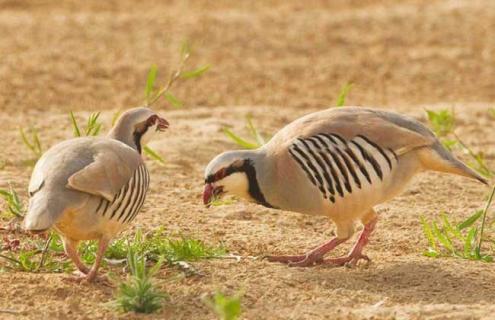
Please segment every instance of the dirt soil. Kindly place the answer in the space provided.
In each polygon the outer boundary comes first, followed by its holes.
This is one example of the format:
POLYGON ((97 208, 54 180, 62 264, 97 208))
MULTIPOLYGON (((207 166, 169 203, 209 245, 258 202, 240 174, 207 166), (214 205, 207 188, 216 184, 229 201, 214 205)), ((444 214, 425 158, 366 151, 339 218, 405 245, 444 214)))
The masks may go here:
MULTIPOLYGON (((236 148, 221 132, 226 125, 245 135, 244 118, 250 113, 263 132, 272 133, 299 116, 333 105, 340 87, 347 82, 355 83, 347 101, 351 105, 376 106, 407 113, 425 121, 423 108, 454 108, 458 119, 456 133, 475 150, 484 150, 490 166, 495 168, 495 121, 486 110, 495 106, 495 2, 491 0, 455 1, 378 0, 296 1, 94 1, 0 0, 0 109, 1 123, 0 188, 11 181, 25 199, 31 168, 24 163, 31 156, 20 140, 18 128, 33 126, 39 130, 44 149, 72 135, 67 114, 72 109, 81 120, 95 110, 102 111, 104 130, 108 130, 115 111, 142 104, 144 83, 149 65, 157 63, 163 82, 177 59, 181 40, 188 38, 193 48, 192 65, 211 63, 211 70, 202 78, 181 84, 172 92, 187 103, 183 109, 158 108, 172 124, 169 131, 150 144, 168 161, 164 166, 148 160, 153 184, 146 203, 134 224, 149 229, 164 226, 168 231, 188 235, 214 245, 222 244, 232 253, 253 257, 269 253, 301 253, 331 238, 334 228, 327 218, 305 216, 244 203, 207 209, 201 204, 202 172, 208 161, 221 151, 236 148)), ((367 251, 373 263, 353 269, 321 267, 301 269, 247 258, 238 262, 230 260, 208 260, 192 264, 205 275, 160 284, 171 295, 171 303, 155 315, 119 314, 105 304, 112 299, 113 289, 99 285, 76 285, 65 282, 66 274, 0 273, 0 319, 214 319, 214 315, 204 304, 201 297, 220 290, 230 294, 242 290, 243 319, 495 319, 495 265, 459 259, 431 259, 421 255, 427 245, 419 221, 420 214, 432 219, 444 211, 457 222, 483 205, 488 188, 462 178, 432 173, 420 174, 404 194, 378 207, 379 224, 367 251), (4 313, 5 309, 18 311, 15 315, 4 313)), ((177 274, 177 270, 164 268, 159 277, 177 274)), ((338 254, 350 248, 351 241, 338 254)))

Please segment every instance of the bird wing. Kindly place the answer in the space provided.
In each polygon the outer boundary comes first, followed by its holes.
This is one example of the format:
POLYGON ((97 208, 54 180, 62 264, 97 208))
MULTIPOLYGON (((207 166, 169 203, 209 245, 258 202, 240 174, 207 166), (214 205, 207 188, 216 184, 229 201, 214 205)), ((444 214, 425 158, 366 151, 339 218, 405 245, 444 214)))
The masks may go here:
POLYGON ((131 178, 135 171, 142 162, 141 156, 133 149, 123 144, 113 144, 109 146, 107 143, 102 142, 93 146, 94 152, 93 161, 83 168, 71 175, 68 179, 67 187, 76 190, 104 197, 109 202, 131 178))
POLYGON ((273 146, 283 146, 290 147, 294 140, 319 134, 335 134, 340 136, 347 141, 349 141, 358 136, 362 136, 378 145, 382 148, 393 150, 397 155, 401 155, 415 149, 433 144, 437 141, 432 132, 415 119, 389 112, 371 109, 356 107, 345 107, 343 108, 334 108, 311 114, 301 118, 290 124, 283 129, 274 137, 273 146))

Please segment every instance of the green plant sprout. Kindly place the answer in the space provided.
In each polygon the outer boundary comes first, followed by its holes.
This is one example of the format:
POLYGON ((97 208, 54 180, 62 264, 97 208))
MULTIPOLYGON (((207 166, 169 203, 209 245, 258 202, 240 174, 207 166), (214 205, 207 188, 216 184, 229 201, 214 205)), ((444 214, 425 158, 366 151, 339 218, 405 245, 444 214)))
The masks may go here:
POLYGON ((129 246, 127 257, 127 264, 130 270, 130 274, 125 282, 121 282, 116 293, 114 303, 116 307, 124 312, 134 311, 133 312, 150 314, 161 309, 163 301, 168 296, 156 289, 154 277, 161 267, 162 263, 162 259, 158 260, 153 267, 147 269, 147 258, 143 255, 139 255, 133 246, 129 246))
POLYGON ((431 127, 442 143, 448 150, 452 150, 457 147, 461 147, 461 150, 471 158, 467 164, 482 175, 489 178, 495 175, 495 172, 486 165, 483 152, 476 153, 462 141, 454 131, 455 127, 455 117, 454 112, 445 109, 437 111, 425 110, 431 127), (453 136, 453 139, 448 137, 453 136))
POLYGON ((157 152, 147 145, 146 144, 143 148, 143 152, 151 159, 156 161, 162 165, 166 164, 165 163, 165 161, 163 157, 157 152))
POLYGON ((425 237, 427 238, 429 245, 427 250, 424 255, 430 257, 445 257, 450 256, 473 260, 479 260, 487 262, 492 262, 494 258, 490 255, 481 253, 486 218, 487 212, 492 202, 495 191, 495 185, 486 204, 484 210, 478 210, 465 220, 454 226, 449 220, 445 213, 440 214, 441 222, 436 221, 428 222, 422 215, 421 219, 421 223, 425 237), (473 225, 482 217, 481 227, 473 225))
POLYGON ((0 197, 2 197, 5 202, 7 206, 7 213, 8 213, 14 216, 14 217, 22 219, 24 215, 24 208, 22 203, 19 198, 17 193, 9 183, 9 189, 0 189, 0 197))
MULTIPOLYGON (((179 261, 195 261, 205 259, 220 257, 225 254, 225 249, 208 246, 199 240, 189 238, 184 236, 176 238, 168 235, 161 229, 156 230, 143 235, 139 228, 134 237, 122 237, 112 242, 105 254, 105 261, 115 260, 118 261, 125 259, 127 255, 127 247, 132 246, 138 254, 143 255, 150 261, 157 261, 162 258, 167 264, 171 265, 179 261)), ((96 241, 89 241, 84 243, 80 246, 81 258, 86 264, 92 264, 95 258, 97 249, 96 241)))
MULTIPOLYGON (((159 89, 156 89, 156 81, 158 73, 158 69, 156 65, 151 66, 147 76, 144 95, 145 95, 145 106, 151 106, 159 100, 162 95, 170 105, 175 108, 179 108, 183 106, 183 102, 173 95, 170 91, 171 87, 179 78, 184 80, 198 77, 205 73, 210 67, 209 65, 202 66, 192 70, 186 71, 183 70, 187 61, 190 56, 190 47, 188 43, 184 42, 181 48, 180 60, 178 68, 171 74, 166 84, 159 89)), ((147 156, 163 165, 165 162, 162 156, 160 155, 149 146, 144 146, 143 151, 147 156)))
POLYGON ((336 103, 336 107, 343 107, 345 104, 346 99, 351 89, 353 84, 351 83, 346 83, 341 89, 338 97, 336 103))
POLYGON ((31 135, 31 139, 29 139, 27 133, 21 128, 20 127, 20 132, 22 140, 24 144, 34 155, 36 160, 40 158, 42 154, 42 148, 38 133, 36 129, 32 128, 28 130, 31 135))
POLYGON ((4 251, 0 256, 1 259, 5 262, 2 266, 3 269, 24 272, 49 272, 56 273, 73 271, 72 263, 63 256, 63 246, 58 235, 51 233, 46 240, 39 238, 25 238, 20 244, 18 250, 14 251, 4 251))
POLYGON ((267 142, 254 125, 252 121, 252 118, 249 114, 246 118, 246 127, 250 135, 254 142, 250 142, 236 134, 231 130, 227 128, 223 129, 224 134, 235 143, 241 147, 247 149, 256 149, 260 147, 267 142))
POLYGON ((158 72, 157 65, 152 65, 148 73, 145 89, 145 105, 150 106, 157 102, 162 96, 167 100, 170 105, 176 108, 182 107, 183 103, 170 92, 171 87, 179 78, 184 80, 199 77, 209 70, 210 65, 205 65, 192 70, 186 71, 183 70, 187 61, 190 56, 190 47, 188 43, 184 42, 181 48, 180 61, 177 69, 172 73, 164 86, 159 89, 155 89, 155 84, 158 72))
MULTIPOLYGON (((95 112, 97 113, 92 113, 89 117, 87 121, 86 130, 85 128, 84 135, 87 136, 97 136, 99 133, 101 129, 101 124, 98 120, 99 116, 100 116, 100 112, 95 112)), ((78 124, 72 111, 70 111, 70 117, 73 129, 74 138, 75 137, 80 137, 82 136, 81 131, 78 124)))
POLYGON ((447 109, 443 109, 436 112, 431 110, 425 110, 429 121, 435 134, 440 137, 444 137, 453 132, 455 125, 455 113, 447 109))
POLYGON ((220 320, 235 320, 239 318, 241 313, 241 298, 239 293, 233 296, 227 296, 220 292, 217 292, 211 299, 205 298, 203 300, 205 304, 213 310, 220 320))
POLYGON ((480 152, 476 153, 469 147, 454 133, 456 140, 461 147, 464 152, 472 158, 468 163, 468 165, 477 171, 484 176, 490 178, 494 176, 495 172, 486 165, 484 153, 480 151, 480 152))

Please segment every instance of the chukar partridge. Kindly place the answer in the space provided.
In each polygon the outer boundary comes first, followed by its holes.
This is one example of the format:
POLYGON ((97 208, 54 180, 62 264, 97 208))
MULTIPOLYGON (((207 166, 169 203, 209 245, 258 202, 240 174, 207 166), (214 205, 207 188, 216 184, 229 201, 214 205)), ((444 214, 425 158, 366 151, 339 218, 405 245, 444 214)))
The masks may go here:
POLYGON ((377 215, 372 207, 392 198, 402 191, 416 173, 426 170, 446 172, 473 178, 487 184, 486 180, 465 165, 446 150, 430 130, 414 119, 391 112, 365 108, 346 107, 330 109, 310 114, 294 121, 282 129, 265 145, 255 150, 230 151, 220 154, 210 162, 205 171, 204 203, 208 205, 213 197, 225 194, 232 194, 267 207, 313 215, 328 216, 336 224, 336 237, 303 255, 285 256, 267 256, 268 260, 285 263, 294 266, 310 266, 322 263, 337 265, 354 265, 361 259, 369 260, 362 252, 377 222, 377 215), (364 227, 355 245, 347 256, 323 260, 324 255, 354 235, 354 221, 360 221, 364 227))
POLYGON ((141 156, 142 144, 153 132, 166 130, 168 122, 149 109, 144 107, 131 109, 122 114, 106 137, 81 137, 64 141, 50 148, 37 162, 33 171, 29 186, 29 206, 23 228, 34 233, 43 232, 53 227, 61 235, 66 253, 74 263, 88 281, 94 280, 102 258, 111 239, 133 221, 144 202, 150 181, 148 172, 141 156), (91 269, 84 265, 77 254, 77 247, 80 240, 99 240, 95 262, 91 269))

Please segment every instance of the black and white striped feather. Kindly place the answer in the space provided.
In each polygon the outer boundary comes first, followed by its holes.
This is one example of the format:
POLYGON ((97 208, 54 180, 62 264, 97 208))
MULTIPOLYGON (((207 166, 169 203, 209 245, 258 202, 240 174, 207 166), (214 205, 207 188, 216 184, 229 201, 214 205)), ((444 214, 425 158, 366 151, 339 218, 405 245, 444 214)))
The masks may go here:
POLYGON ((362 189, 376 187, 390 175, 397 164, 398 158, 394 150, 383 148, 363 135, 356 135, 352 140, 347 140, 337 134, 320 133, 309 137, 296 139, 289 148, 289 152, 304 172, 313 185, 317 187, 324 198, 334 203, 338 197, 343 198, 362 189))
POLYGON ((102 197, 96 210, 96 213, 105 217, 111 220, 115 220, 124 224, 132 221, 136 216, 140 210, 144 202, 149 187, 150 177, 145 165, 141 164, 135 171, 133 175, 126 185, 123 186, 110 202, 102 197))

